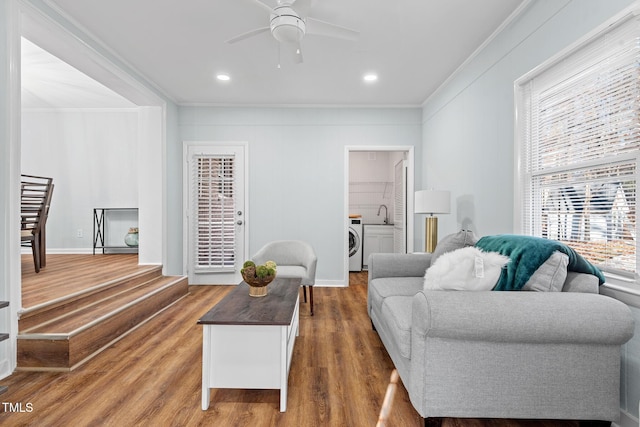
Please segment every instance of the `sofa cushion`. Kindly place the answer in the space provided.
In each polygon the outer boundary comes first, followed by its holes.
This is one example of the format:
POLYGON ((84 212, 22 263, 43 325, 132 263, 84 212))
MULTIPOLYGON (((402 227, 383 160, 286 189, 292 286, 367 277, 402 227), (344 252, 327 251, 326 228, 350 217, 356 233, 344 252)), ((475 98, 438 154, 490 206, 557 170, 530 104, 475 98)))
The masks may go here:
POLYGON ((431 259, 431 265, 433 265, 438 258, 445 253, 466 247, 475 245, 478 239, 472 231, 468 230, 462 230, 460 231, 446 236, 438 242, 431 259))
POLYGON ((556 250, 532 275, 522 289, 526 291, 553 291, 557 292, 562 291, 567 275, 567 269, 569 258, 567 255, 556 250))
POLYGON ((412 302, 413 296, 391 296, 384 299, 381 310, 382 316, 386 321, 386 325, 402 356, 409 359, 411 355, 411 335, 412 313, 412 302))
POLYGON ((568 271, 566 279, 562 291, 567 292, 599 293, 599 284, 598 279, 596 276, 589 274, 579 273, 568 271))
POLYGON ((509 257, 493 252, 486 252, 474 247, 466 247, 443 254, 425 273, 424 290, 457 290, 480 291, 489 291, 495 286, 501 273, 503 266, 509 262, 509 257))
POLYGON ((392 296, 409 296, 411 297, 423 289, 424 278, 420 277, 392 277, 388 278, 378 278, 371 281, 368 290, 372 306, 381 307, 385 298, 392 296))

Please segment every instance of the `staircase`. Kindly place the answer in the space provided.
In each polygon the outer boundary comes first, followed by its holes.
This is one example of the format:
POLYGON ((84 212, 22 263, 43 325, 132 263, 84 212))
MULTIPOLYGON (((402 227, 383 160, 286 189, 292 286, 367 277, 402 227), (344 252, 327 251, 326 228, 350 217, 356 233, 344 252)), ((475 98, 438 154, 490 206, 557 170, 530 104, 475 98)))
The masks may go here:
POLYGON ((21 313, 19 323, 17 361, 19 370, 65 371, 73 370, 145 322, 188 293, 187 277, 177 276, 162 276, 161 266, 149 266, 149 267, 123 277, 106 282, 67 296, 28 309, 21 313))

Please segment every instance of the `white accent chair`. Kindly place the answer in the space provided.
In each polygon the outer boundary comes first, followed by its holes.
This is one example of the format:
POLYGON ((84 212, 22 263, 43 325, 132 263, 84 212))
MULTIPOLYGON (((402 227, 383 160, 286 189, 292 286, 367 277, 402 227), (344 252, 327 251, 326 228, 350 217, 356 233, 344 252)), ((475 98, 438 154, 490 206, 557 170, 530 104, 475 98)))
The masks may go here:
POLYGON ((312 246, 305 242, 296 240, 282 240, 268 243, 259 250, 251 259, 257 264, 262 264, 267 261, 274 261, 277 266, 277 273, 276 277, 287 278, 300 278, 304 294, 304 302, 307 303, 307 297, 306 288, 309 287, 310 314, 313 315, 313 288, 315 281, 317 258, 312 246))

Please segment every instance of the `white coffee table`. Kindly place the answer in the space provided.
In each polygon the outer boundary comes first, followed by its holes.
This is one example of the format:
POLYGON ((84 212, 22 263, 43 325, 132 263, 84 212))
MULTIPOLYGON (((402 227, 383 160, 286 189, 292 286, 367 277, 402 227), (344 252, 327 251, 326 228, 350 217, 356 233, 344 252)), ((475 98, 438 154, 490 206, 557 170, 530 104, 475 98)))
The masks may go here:
POLYGON ((268 294, 263 297, 250 297, 247 283, 242 282, 200 319, 198 323, 203 325, 202 396, 202 410, 207 410, 210 404, 210 388, 275 389, 280 389, 280 412, 286 412, 288 376, 296 337, 299 332, 299 299, 300 279, 276 279, 268 287, 268 294))

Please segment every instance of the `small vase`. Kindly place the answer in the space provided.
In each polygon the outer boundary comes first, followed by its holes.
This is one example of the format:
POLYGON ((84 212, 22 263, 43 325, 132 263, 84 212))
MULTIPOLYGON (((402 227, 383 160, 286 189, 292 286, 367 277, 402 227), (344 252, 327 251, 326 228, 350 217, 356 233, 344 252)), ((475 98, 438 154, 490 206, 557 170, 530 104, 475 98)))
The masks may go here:
POLYGON ((138 229, 136 228, 130 228, 128 233, 125 235, 124 240, 125 244, 130 247, 137 247, 139 243, 139 236, 138 229))

